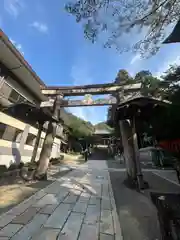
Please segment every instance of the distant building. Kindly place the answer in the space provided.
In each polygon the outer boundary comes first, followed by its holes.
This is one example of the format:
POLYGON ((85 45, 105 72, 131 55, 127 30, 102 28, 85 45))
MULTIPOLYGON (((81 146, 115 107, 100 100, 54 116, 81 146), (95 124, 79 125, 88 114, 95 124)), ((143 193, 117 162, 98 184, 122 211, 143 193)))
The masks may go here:
MULTIPOLYGON (((21 161, 26 162, 30 161, 38 129, 28 121, 28 119, 22 120, 18 118, 10 116, 2 112, 4 108, 16 103, 26 102, 39 106, 42 100, 46 100, 45 96, 41 92, 40 86, 46 86, 43 82, 37 75, 26 61, 22 55, 3 32, 4 31, 0 30, 0 165, 4 165, 8 167, 13 163, 17 163, 17 164, 21 161)), ((58 157, 60 153, 60 146, 62 141, 63 131, 63 127, 60 123, 59 125, 54 143, 52 153, 52 157, 58 157)), ((38 151, 37 158, 38 160, 43 143, 47 126, 45 123, 44 130, 42 133, 38 151)))
POLYGON ((95 143, 99 145, 104 145, 106 146, 110 144, 110 141, 113 134, 113 131, 109 129, 96 129, 93 134, 95 143))

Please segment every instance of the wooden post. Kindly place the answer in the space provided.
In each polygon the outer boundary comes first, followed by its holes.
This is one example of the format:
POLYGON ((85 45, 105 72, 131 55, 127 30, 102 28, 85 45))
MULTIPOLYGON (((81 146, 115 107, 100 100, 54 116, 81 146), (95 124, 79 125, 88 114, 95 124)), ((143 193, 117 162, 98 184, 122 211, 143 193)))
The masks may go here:
POLYGON ((43 127, 43 124, 39 124, 39 127, 37 135, 35 142, 35 143, 31 159, 31 163, 35 162, 36 157, 39 145, 40 139, 41 139, 41 135, 43 127))
POLYGON ((137 174, 137 178, 139 189, 143 189, 144 187, 143 175, 142 173, 140 161, 139 156, 139 152, 138 143, 136 129, 136 120, 135 116, 133 116, 132 123, 132 133, 133 139, 132 137, 133 141, 133 152, 136 166, 137 174))
POLYGON ((133 181, 136 180, 137 173, 136 164, 134 160, 134 148, 132 138, 132 132, 131 125, 129 120, 122 120, 118 122, 120 123, 119 124, 121 135, 124 152, 124 155, 127 172, 128 178, 133 181))
MULTIPOLYGON (((47 171, 51 154, 53 144, 56 133, 56 129, 57 123, 53 120, 49 122, 45 138, 41 152, 40 156, 39 163, 35 176, 36 178, 41 179, 47 178, 47 171)), ((55 98, 53 109, 53 113, 52 117, 58 120, 60 116, 59 117, 60 112, 60 108, 63 96, 59 95, 55 98)))

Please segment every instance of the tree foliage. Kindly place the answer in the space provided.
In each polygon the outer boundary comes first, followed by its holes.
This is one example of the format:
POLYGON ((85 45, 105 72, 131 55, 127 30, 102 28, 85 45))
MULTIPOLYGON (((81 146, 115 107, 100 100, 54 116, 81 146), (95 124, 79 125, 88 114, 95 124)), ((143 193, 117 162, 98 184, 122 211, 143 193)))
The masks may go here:
POLYGON ((129 71, 124 70, 126 69, 121 69, 118 73, 115 79, 114 83, 124 85, 122 84, 132 83, 133 81, 133 79, 128 72, 129 71))
POLYGON ((70 127, 71 131, 71 135, 76 138, 79 138, 91 135, 94 130, 94 126, 89 122, 87 122, 80 118, 67 111, 63 109, 61 112, 61 117, 65 124, 69 127, 70 127))
POLYGON ((67 11, 75 17, 77 22, 81 22, 83 24, 85 37, 94 43, 102 34, 104 41, 104 47, 110 47, 115 46, 117 50, 125 51, 132 47, 135 51, 139 50, 141 54, 147 55, 156 53, 159 48, 161 43, 164 39, 166 34, 166 30, 179 20, 180 4, 179 0, 127 0, 123 1, 103 0, 71 0, 65 7, 67 11), (126 45, 124 39, 123 40, 124 35, 129 33, 136 34, 136 36, 142 33, 142 39, 138 40, 133 46, 126 45))
POLYGON ((92 125, 92 123, 84 120, 76 116, 69 112, 64 109, 62 109, 61 113, 61 117, 64 122, 71 130, 71 132, 70 133, 72 137, 77 138, 82 138, 91 139, 91 138, 93 134, 96 129, 110 130, 110 128, 106 123, 102 122, 95 125, 92 125))
MULTIPOLYGON (((141 71, 137 73, 133 79, 134 83, 142 83, 142 88, 141 86, 140 93, 144 96, 149 96, 160 99, 164 100, 168 100, 173 103, 169 105, 165 108, 154 110, 151 115, 146 121, 142 120, 138 126, 138 132, 141 136, 145 132, 156 138, 158 140, 162 140, 175 139, 180 137, 180 130, 179 126, 180 120, 180 84, 179 86, 180 78, 180 66, 175 65, 170 67, 160 79, 154 76, 148 71, 141 71)), ((109 123, 113 124, 113 118, 115 109, 111 107, 108 112, 109 123)))

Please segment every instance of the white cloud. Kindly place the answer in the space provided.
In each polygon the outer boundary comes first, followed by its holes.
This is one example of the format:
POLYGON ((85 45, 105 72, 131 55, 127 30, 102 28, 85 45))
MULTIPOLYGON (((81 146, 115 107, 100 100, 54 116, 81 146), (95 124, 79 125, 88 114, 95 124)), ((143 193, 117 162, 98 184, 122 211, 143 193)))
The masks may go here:
POLYGON ((24 8, 24 4, 23 0, 4 0, 4 7, 6 11, 10 14, 15 17, 17 17, 19 14, 24 8))
POLYGON ((176 56, 172 57, 163 63, 160 68, 159 68, 157 72, 154 73, 155 76, 160 77, 168 70, 171 65, 176 65, 174 64, 180 65, 180 58, 179 56, 176 56))
POLYGON ((12 42, 12 43, 21 54, 24 55, 23 48, 22 50, 22 45, 18 43, 12 39, 9 40, 12 42))
POLYGON ((45 23, 37 22, 39 21, 35 21, 31 24, 29 25, 34 28, 40 32, 43 33, 47 33, 48 31, 48 27, 45 23))
POLYGON ((136 63, 136 62, 141 60, 141 58, 140 54, 135 54, 137 55, 133 56, 130 62, 131 65, 135 63, 136 63))

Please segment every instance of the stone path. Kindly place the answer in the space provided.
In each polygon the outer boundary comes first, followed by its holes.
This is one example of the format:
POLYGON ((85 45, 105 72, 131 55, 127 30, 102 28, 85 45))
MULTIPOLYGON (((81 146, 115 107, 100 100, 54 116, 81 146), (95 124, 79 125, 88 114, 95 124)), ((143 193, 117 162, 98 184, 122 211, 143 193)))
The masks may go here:
POLYGON ((0 240, 25 240, 23 239, 30 240, 81 240, 121 240, 122 238, 121 231, 118 218, 113 194, 109 175, 105 161, 92 160, 80 166, 65 176, 56 180, 52 184, 41 190, 0 217, 0 240))

